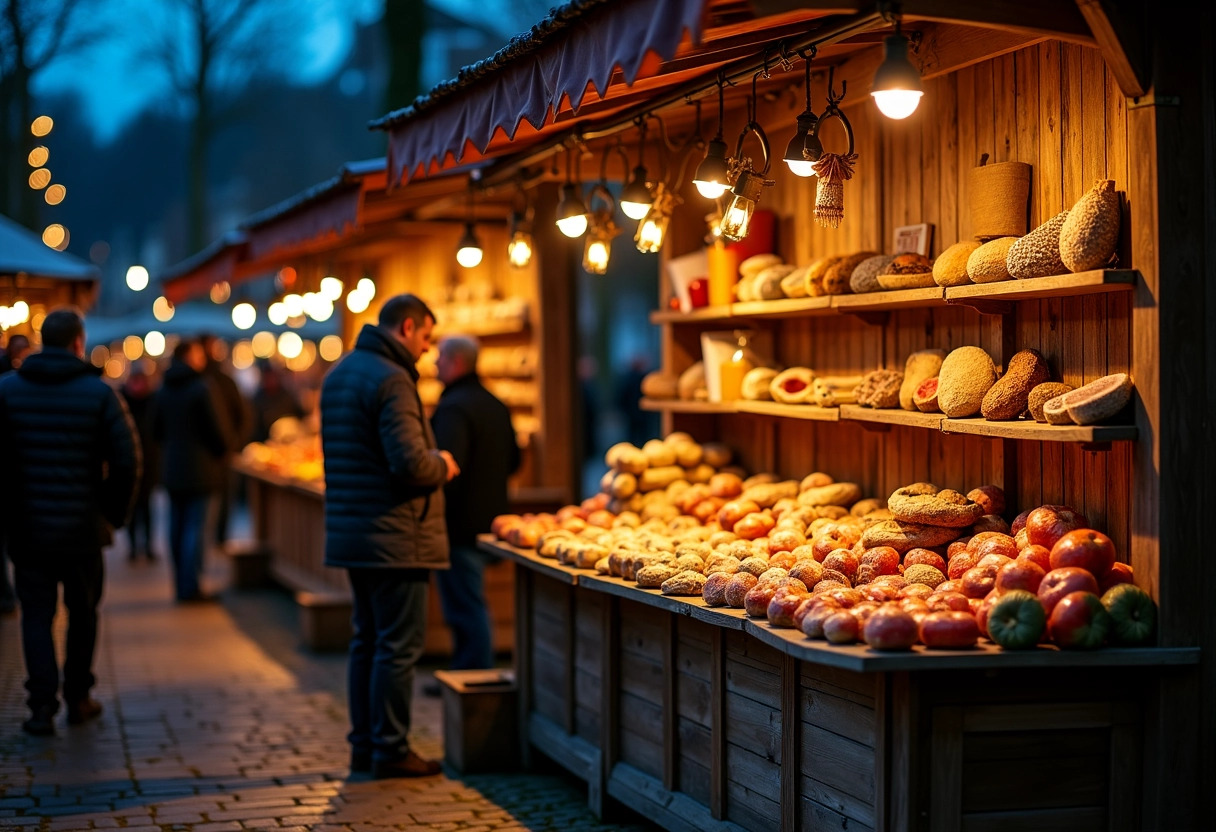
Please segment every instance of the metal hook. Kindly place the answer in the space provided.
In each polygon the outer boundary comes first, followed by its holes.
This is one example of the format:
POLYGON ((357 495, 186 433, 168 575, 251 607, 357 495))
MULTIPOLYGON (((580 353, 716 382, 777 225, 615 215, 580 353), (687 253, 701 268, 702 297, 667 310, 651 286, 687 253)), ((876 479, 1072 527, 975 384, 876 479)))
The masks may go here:
POLYGON ((827 96, 829 110, 834 110, 843 99, 847 92, 847 79, 842 80, 842 86, 840 96, 835 95, 834 84, 834 66, 829 68, 829 76, 827 96))

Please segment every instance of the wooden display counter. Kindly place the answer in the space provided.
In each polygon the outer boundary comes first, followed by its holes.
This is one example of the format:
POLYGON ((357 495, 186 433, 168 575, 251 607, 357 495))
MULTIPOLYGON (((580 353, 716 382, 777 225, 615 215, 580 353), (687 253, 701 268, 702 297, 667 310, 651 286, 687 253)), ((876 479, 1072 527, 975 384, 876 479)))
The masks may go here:
POLYGON ((1141 769, 1159 762, 1144 746, 1160 680, 1199 662, 1196 648, 1001 651, 989 645, 970 650, 882 653, 861 645, 835 646, 749 618, 740 610, 707 607, 700 598, 672 598, 622 580, 579 570, 482 536, 480 546, 516 562, 516 655, 523 754, 539 750, 588 782, 591 808, 602 813, 610 796, 671 830, 872 829, 1116 829, 1140 827, 1141 769))
MULTIPOLYGON (((293 593, 299 607, 302 642, 312 650, 344 650, 350 639, 351 599, 346 570, 324 567, 324 487, 322 483, 297 481, 254 468, 238 460, 233 467, 245 476, 254 538, 264 546, 269 558, 269 575, 293 593)), ((511 651, 514 642, 513 595, 513 570, 509 564, 501 562, 489 565, 485 572, 485 591, 490 610, 495 652, 511 651)), ((451 633, 444 622, 436 584, 432 578, 424 650, 430 656, 444 656, 451 652, 451 633)), ((529 506, 539 502, 529 497, 529 506)))

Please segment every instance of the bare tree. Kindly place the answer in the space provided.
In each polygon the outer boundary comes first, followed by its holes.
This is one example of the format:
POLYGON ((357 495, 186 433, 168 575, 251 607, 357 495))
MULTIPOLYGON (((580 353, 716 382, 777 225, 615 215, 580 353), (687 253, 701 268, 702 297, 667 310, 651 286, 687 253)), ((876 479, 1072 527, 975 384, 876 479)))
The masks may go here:
POLYGON ((170 0, 164 3, 161 24, 155 28, 143 56, 150 58, 165 72, 172 92, 185 107, 190 124, 188 156, 188 246, 196 252, 208 241, 208 149, 218 130, 233 117, 232 104, 247 85, 256 78, 285 73, 287 62, 301 50, 300 41, 311 13, 309 5, 286 0, 170 0))
POLYGON ((23 172, 29 152, 35 145, 28 128, 34 116, 31 89, 36 76, 57 58, 79 52, 95 38, 98 30, 89 23, 86 12, 92 0, 0 0, 0 208, 30 228, 38 224, 37 193, 25 186, 23 172))

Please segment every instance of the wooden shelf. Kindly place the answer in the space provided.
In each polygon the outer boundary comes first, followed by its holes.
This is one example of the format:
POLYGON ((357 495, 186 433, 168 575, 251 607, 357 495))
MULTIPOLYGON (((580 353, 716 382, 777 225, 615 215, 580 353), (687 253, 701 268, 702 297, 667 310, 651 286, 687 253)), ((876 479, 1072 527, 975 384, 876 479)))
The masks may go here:
POLYGON ((968 301, 985 300, 1013 301, 1076 296, 1092 294, 1134 290, 1140 276, 1138 270, 1126 269, 1106 269, 1022 280, 1011 280, 992 283, 950 287, 945 290, 946 303, 968 305, 968 301))
POLYGON ((779 319, 833 314, 833 297, 824 295, 815 297, 746 302, 734 304, 731 308, 732 314, 736 317, 779 319))
POLYGON ((940 426, 942 432, 1013 439, 1084 443, 1100 443, 1135 440, 1139 434, 1135 425, 1095 425, 1087 426, 1046 424, 1030 421, 991 421, 981 418, 957 419, 942 418, 940 426))
POLYGON ((458 334, 485 337, 513 335, 522 335, 528 333, 530 326, 529 322, 525 320, 512 319, 497 321, 491 319, 463 325, 446 324, 441 328, 436 326, 431 337, 438 338, 447 335, 458 334))
POLYGON ((922 288, 882 291, 858 294, 834 295, 832 307, 839 312, 851 314, 884 311, 909 308, 925 308, 945 305, 945 290, 938 286, 922 288))
POLYGON ((720 414, 737 412, 736 402, 728 402, 689 401, 674 399, 660 399, 642 398, 639 403, 640 409, 648 411, 697 414, 720 414))
POLYGON ((815 405, 793 404, 786 404, 770 401, 760 401, 745 400, 735 402, 736 412, 785 418, 815 421, 837 422, 841 417, 839 408, 828 408, 815 405))
POLYGON ((713 322, 732 318, 732 306, 728 305, 704 307, 687 312, 675 310, 657 310, 650 313, 650 320, 652 324, 713 322))
POLYGON ((941 413, 925 413, 918 411, 908 411, 901 409, 879 409, 853 404, 841 406, 841 419, 845 420, 887 425, 895 425, 937 430, 944 418, 941 413))

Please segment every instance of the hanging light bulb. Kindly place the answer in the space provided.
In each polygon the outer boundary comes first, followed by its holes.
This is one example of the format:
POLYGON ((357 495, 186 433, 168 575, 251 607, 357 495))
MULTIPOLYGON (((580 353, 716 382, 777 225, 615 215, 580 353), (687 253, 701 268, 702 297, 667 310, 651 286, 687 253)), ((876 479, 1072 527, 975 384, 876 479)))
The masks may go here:
POLYGON ((875 74, 871 88, 871 93, 880 111, 886 117, 897 120, 906 118, 915 112, 923 95, 923 83, 919 72, 908 58, 908 38, 901 33, 898 21, 895 26, 895 33, 884 39, 884 60, 875 74))
POLYGON ((592 274, 603 274, 607 272, 611 251, 611 241, 621 233, 613 218, 615 208, 614 199, 602 181, 593 188, 589 199, 594 204, 595 197, 599 196, 606 206, 591 211, 589 227, 587 232, 584 250, 583 265, 584 270, 592 274))
POLYGON ((656 253, 661 249, 665 236, 677 199, 667 188, 664 182, 657 182, 654 191, 654 201, 650 210, 640 223, 634 237, 637 250, 643 253, 656 253))
POLYGON ((815 133, 815 129, 818 119, 811 109, 811 61, 816 53, 813 45, 808 55, 804 53, 806 106, 804 112, 796 118, 797 130, 787 146, 783 159, 794 174, 801 177, 809 177, 815 174, 813 165, 821 156, 823 148, 815 133))
POLYGON ((765 178, 770 166, 769 145, 766 135, 755 119, 756 97, 756 81, 761 73, 757 73, 753 78, 753 93, 748 102, 749 121, 739 136, 734 157, 742 162, 742 169, 731 191, 733 196, 725 211, 720 225, 721 235, 724 239, 733 242, 743 239, 749 233, 751 220, 764 187, 776 184, 765 178), (755 133, 760 143, 763 155, 764 167, 758 172, 752 168, 751 159, 742 157, 743 142, 749 133, 755 133))
POLYGON ((588 225, 587 210, 578 192, 578 188, 572 183, 568 183, 562 186, 562 197, 557 208, 557 218, 556 223, 560 231, 567 237, 575 238, 585 234, 588 225))
POLYGON ((533 240, 531 232, 531 206, 529 206, 527 216, 522 216, 517 212, 513 212, 511 220, 511 235, 508 245, 507 251, 509 264, 516 268, 522 268, 527 266, 531 259, 533 251, 533 240))
POLYGON ((483 251, 474 229, 474 199, 473 188, 474 176, 470 176, 468 187, 467 219, 464 234, 458 244, 456 256, 457 261, 463 268, 473 268, 480 264, 483 258, 483 251))
POLYGON ((633 170, 632 180, 622 189, 620 205, 623 214, 630 219, 639 220, 643 219, 653 203, 653 198, 648 181, 648 173, 643 163, 646 132, 646 118, 638 119, 639 131, 638 164, 633 170))
POLYGON ((721 76, 718 81, 719 93, 719 121, 716 135, 708 144, 706 155, 695 172, 693 182, 700 194, 707 199, 715 199, 723 195, 730 186, 729 166, 726 157, 726 145, 723 139, 724 105, 724 80, 721 76))
POLYGON ((483 260, 483 250, 474 230, 473 223, 467 222, 465 228, 465 232, 458 245, 456 256, 457 261, 463 268, 472 268, 478 266, 483 260))

